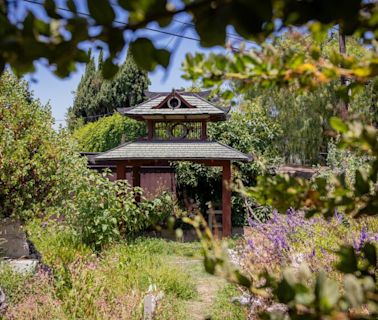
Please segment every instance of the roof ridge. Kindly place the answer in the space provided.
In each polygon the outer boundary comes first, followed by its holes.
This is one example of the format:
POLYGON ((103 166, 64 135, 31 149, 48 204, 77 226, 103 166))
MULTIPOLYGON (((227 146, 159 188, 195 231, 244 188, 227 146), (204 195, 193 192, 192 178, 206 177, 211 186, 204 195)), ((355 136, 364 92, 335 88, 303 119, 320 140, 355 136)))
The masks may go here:
MULTIPOLYGON (((225 114, 229 114, 228 113, 230 109, 229 107, 229 109, 226 113, 221 107, 216 106, 215 104, 210 101, 206 100, 197 94, 195 92, 194 96, 207 103, 221 111, 225 113, 225 114)), ((227 106, 226 108, 228 108, 227 106)))
POLYGON ((136 109, 137 107, 142 105, 153 100, 162 96, 163 95, 157 94, 159 95, 156 95, 140 103, 128 108, 124 108, 128 110, 124 112, 126 112, 136 109))
POLYGON ((129 141, 127 142, 126 142, 115 147, 106 151, 100 153, 95 156, 94 158, 97 158, 99 156, 103 156, 101 155, 107 154, 107 153, 122 147, 126 145, 130 144, 134 142, 137 142, 135 141, 129 141))
POLYGON ((227 148, 240 153, 241 154, 247 156, 249 159, 249 156, 243 152, 226 144, 218 141, 213 141, 215 142, 226 147, 227 147, 227 148))

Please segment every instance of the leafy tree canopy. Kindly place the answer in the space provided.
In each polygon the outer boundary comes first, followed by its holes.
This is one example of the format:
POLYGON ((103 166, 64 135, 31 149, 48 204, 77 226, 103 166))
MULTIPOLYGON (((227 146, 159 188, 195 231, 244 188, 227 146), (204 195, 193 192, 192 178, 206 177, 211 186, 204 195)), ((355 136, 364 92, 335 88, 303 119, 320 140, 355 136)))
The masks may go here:
MULTIPOLYGON (((243 97, 246 101, 250 100, 264 110, 281 130, 280 134, 275 143, 280 155, 285 159, 286 163, 305 164, 319 164, 324 158, 330 137, 327 133, 331 131, 326 119, 339 113, 340 98, 345 92, 338 87, 338 80, 315 87, 313 90, 298 90, 298 86, 294 82, 282 87, 275 86, 269 87, 255 85, 249 86, 243 97)), ((369 124, 377 122, 377 100, 373 80, 356 90, 351 91, 349 97, 349 113, 350 117, 359 119, 369 124)), ((274 48, 284 56, 288 51, 294 51, 302 55, 312 44, 312 39, 295 32, 287 32, 278 40, 274 48)), ((347 37, 347 52, 362 60, 370 54, 369 49, 364 46, 354 37, 347 37)), ((332 56, 332 52, 338 48, 338 42, 337 35, 331 34, 326 40, 322 42, 320 54, 324 59, 328 59, 332 56)), ((238 92, 245 90, 244 81, 236 81, 233 91, 238 92)))

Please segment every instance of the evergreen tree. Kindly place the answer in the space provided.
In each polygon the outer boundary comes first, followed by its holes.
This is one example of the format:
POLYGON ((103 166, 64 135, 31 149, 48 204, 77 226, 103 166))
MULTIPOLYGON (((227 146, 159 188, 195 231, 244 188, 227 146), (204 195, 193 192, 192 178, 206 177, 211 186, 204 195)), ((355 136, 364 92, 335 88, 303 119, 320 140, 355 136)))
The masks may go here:
POLYGON ((93 57, 90 60, 76 92, 73 106, 68 110, 68 124, 70 129, 77 127, 81 124, 97 120, 99 116, 108 114, 113 112, 118 108, 129 107, 134 105, 143 101, 144 97, 144 91, 148 88, 149 82, 147 72, 140 70, 137 66, 131 54, 128 54, 125 61, 118 72, 112 80, 103 80, 102 73, 103 54, 101 50, 96 68, 93 57))

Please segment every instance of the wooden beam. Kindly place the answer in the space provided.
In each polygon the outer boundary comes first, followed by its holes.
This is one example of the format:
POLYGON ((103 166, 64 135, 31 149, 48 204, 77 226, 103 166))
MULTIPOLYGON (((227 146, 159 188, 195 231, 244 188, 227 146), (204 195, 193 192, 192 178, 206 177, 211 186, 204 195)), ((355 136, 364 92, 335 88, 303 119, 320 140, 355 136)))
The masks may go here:
POLYGON ((227 161, 223 166, 222 181, 222 237, 230 237, 232 233, 231 216, 231 162, 227 161))
POLYGON ((122 180, 126 179, 126 169, 125 164, 121 162, 117 164, 116 169, 117 180, 122 180))

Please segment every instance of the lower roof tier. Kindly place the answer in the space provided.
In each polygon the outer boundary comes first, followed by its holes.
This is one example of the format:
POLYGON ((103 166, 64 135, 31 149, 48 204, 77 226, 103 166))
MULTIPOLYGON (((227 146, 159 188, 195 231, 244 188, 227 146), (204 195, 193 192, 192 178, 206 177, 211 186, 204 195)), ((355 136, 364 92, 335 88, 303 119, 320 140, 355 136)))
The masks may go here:
POLYGON ((249 161, 249 157, 245 154, 224 144, 218 142, 206 141, 137 141, 123 144, 115 148, 100 154, 94 157, 95 162, 123 160, 184 160, 224 160, 249 161))

